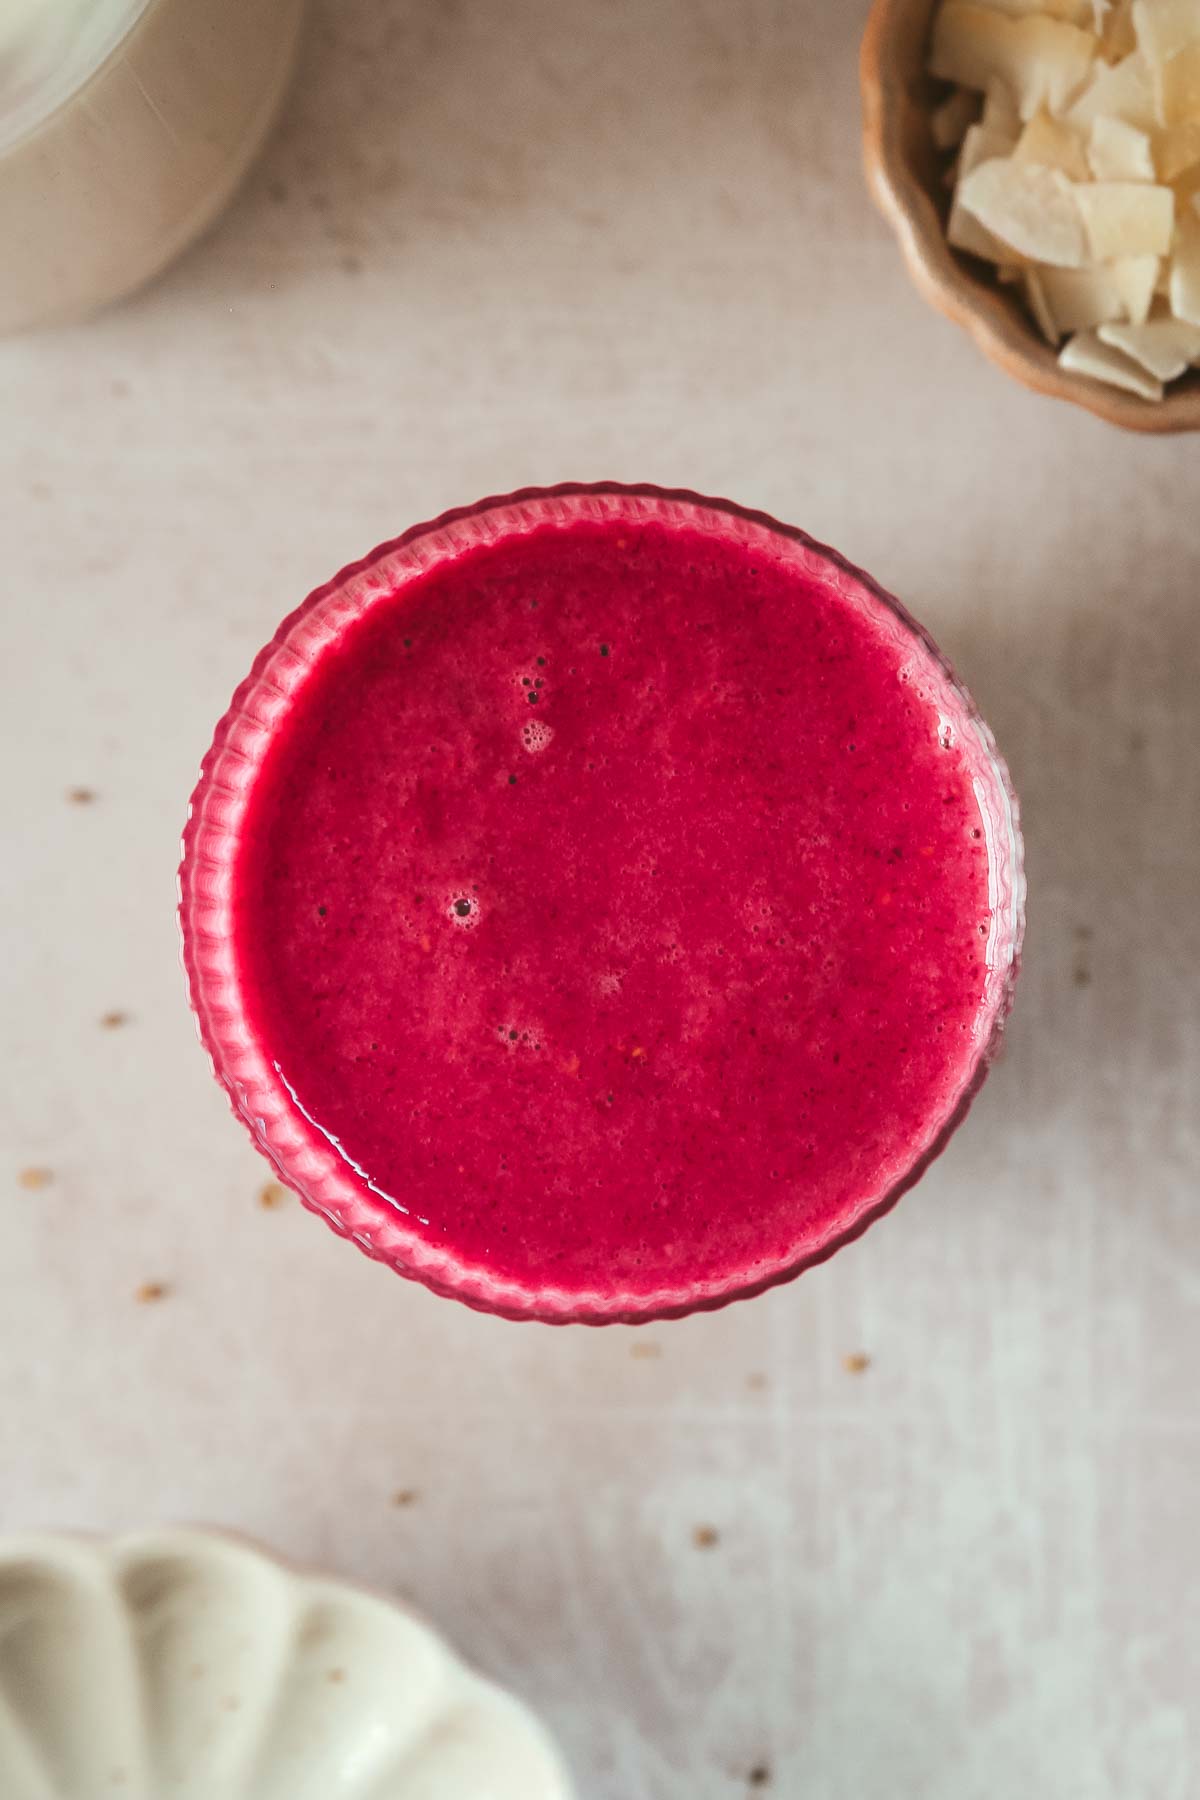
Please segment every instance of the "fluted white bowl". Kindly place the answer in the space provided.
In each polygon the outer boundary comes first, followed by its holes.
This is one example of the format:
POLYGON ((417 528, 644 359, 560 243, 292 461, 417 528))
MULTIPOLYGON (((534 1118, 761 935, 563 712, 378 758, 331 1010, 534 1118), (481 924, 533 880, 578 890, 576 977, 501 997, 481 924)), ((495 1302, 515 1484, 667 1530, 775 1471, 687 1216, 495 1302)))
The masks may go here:
POLYGON ((570 1785, 545 1733, 522 1705, 469 1670, 426 1623, 396 1604, 333 1580, 297 1572, 238 1539, 175 1528, 104 1542, 54 1535, 0 1539, 0 1793, 4 1800, 570 1800, 570 1785))

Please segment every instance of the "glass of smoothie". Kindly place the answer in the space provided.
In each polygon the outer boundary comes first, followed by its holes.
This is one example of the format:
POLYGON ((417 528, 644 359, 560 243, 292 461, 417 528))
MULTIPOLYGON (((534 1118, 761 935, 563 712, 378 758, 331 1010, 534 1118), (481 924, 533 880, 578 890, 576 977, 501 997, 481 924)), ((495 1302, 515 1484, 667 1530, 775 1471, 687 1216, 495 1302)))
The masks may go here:
POLYGON ((982 1081, 1009 1008, 1021 941, 1024 889, 1015 796, 990 734, 934 644, 897 602, 835 552, 759 513, 687 493, 607 484, 526 491, 448 514, 378 549, 308 597, 259 656, 218 728, 190 806, 181 872, 181 922, 189 993, 214 1070, 258 1146, 307 1205, 371 1255, 440 1292, 506 1317, 597 1323, 677 1316, 759 1292, 826 1258, 889 1208, 944 1147, 982 1081))

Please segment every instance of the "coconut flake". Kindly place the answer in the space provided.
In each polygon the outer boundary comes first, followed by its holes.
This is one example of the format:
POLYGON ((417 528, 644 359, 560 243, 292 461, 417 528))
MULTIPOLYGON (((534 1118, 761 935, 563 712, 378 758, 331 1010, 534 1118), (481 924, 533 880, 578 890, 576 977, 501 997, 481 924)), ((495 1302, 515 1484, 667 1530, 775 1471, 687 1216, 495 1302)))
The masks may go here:
POLYGON ((1016 16, 970 0, 948 0, 935 19, 929 67, 934 76, 984 91, 994 81, 1004 82, 1016 98, 1021 118, 1029 120, 1042 104, 1056 112, 1061 111, 1087 79, 1098 47, 1095 36, 1074 24, 1045 16, 1043 11, 1016 16))
POLYGON ((1071 338, 1063 347, 1058 356, 1059 365, 1065 370, 1092 378, 1132 393, 1149 401, 1161 401, 1163 394, 1162 385, 1121 352, 1101 342, 1095 331, 1084 331, 1071 338))
POLYGON ((1162 259, 1152 256, 1141 256, 1114 259, 1106 268, 1122 296, 1125 318, 1132 324, 1143 324, 1148 317, 1163 267, 1162 259))
POLYGON ((1152 132, 1160 125, 1154 84, 1148 63, 1139 50, 1113 65, 1097 63, 1088 82, 1066 111, 1065 116, 1075 126, 1089 130, 1094 119, 1101 116, 1117 118, 1141 130, 1152 132))
POLYGON ((1097 267, 1079 270, 1043 269, 1038 271, 1044 302, 1055 322, 1057 337, 1104 323, 1126 319, 1126 306, 1120 287, 1111 270, 1097 267))
POLYGON ((1168 316, 1154 318, 1140 325, 1120 324, 1102 324, 1097 332, 1101 341, 1129 356, 1162 383, 1178 378, 1200 355, 1200 327, 1168 316))
POLYGON ((1118 119, 1101 117, 1093 120, 1087 151, 1087 161, 1091 173, 1097 181, 1132 181, 1153 183, 1157 177, 1149 135, 1118 119))
POLYGON ((1130 182, 1096 182, 1077 186, 1075 192, 1078 209, 1083 218, 1091 259, 1101 261, 1125 256, 1164 255, 1170 251, 1173 233, 1175 196, 1169 187, 1130 182))
POLYGON ((1005 158, 988 161, 973 170, 960 182, 957 198, 965 210, 990 233, 1026 259, 1056 267, 1080 267, 1088 260, 1087 240, 1076 195, 1081 191, 1058 170, 1005 158))
POLYGON ((1043 110, 1039 110, 1024 128, 1013 152, 1015 161, 1036 163, 1060 170, 1072 180, 1085 181, 1090 178, 1090 170, 1081 137, 1071 126, 1054 118, 1043 110))

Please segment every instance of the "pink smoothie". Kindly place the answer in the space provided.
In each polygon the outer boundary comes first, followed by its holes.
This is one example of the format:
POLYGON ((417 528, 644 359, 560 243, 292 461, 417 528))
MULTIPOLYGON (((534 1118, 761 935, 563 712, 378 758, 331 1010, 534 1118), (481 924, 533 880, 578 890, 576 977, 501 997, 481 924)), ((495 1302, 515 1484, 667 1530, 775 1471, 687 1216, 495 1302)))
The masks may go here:
POLYGON ((926 642, 866 580, 785 535, 723 515, 630 504, 628 516, 556 518, 497 531, 384 593, 333 634, 279 716, 247 799, 231 875, 232 961, 245 1025, 306 1129, 335 1152, 349 1190, 443 1256, 519 1292, 622 1297, 624 1314, 749 1290, 820 1255, 856 1230, 914 1176, 964 1105, 1005 1006, 1017 926, 997 911, 1014 851, 1004 777, 966 700, 926 642))

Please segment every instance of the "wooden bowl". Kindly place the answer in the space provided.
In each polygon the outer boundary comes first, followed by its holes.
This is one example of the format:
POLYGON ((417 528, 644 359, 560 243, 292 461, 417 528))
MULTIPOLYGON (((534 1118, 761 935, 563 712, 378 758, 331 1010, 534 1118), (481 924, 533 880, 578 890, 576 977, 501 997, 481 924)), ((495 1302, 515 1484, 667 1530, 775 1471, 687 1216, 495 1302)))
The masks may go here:
POLYGON ((1168 386, 1162 402, 1155 403, 1061 368, 1017 296, 1001 286, 986 263, 952 250, 945 237, 949 196, 941 180, 943 165, 933 144, 929 121, 933 104, 947 90, 926 73, 927 47, 936 0, 875 0, 863 41, 860 66, 866 171, 875 199, 895 231, 915 285, 933 306, 968 331, 985 355, 1029 389, 1074 403, 1115 425, 1151 434, 1200 430, 1200 372, 1194 371, 1168 386))

